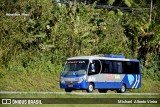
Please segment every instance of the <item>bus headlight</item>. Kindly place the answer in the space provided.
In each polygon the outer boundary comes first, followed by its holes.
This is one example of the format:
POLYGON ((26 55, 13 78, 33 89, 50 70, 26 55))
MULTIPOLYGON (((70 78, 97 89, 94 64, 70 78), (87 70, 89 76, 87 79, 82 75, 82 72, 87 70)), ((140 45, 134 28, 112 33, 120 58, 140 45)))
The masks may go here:
POLYGON ((64 85, 65 82, 63 77, 61 77, 61 81, 60 79, 61 83, 63 83, 64 85))
POLYGON ((60 82, 64 84, 66 82, 64 80, 60 80, 62 81, 60 82))
POLYGON ((80 83, 84 80, 86 79, 84 78, 80 78, 78 82, 79 83, 80 83))

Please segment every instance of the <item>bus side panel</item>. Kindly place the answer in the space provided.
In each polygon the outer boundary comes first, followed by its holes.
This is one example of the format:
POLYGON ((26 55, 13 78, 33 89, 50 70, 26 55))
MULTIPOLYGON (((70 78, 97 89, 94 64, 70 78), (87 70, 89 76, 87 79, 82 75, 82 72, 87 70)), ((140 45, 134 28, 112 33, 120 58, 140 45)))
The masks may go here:
POLYGON ((96 89, 114 89, 115 88, 116 89, 121 88, 122 84, 122 80, 124 79, 125 75, 126 74, 96 74, 98 75, 94 75, 88 76, 87 81, 89 82, 93 82, 95 86, 96 89))
POLYGON ((140 88, 141 86, 141 74, 136 75, 138 76, 137 79, 137 83, 135 87, 133 88, 140 88))
POLYGON ((122 84, 125 84, 126 86, 126 88, 139 88, 141 85, 141 74, 96 74, 98 75, 94 75, 88 76, 87 82, 90 83, 88 82, 93 82, 95 86, 96 89, 117 89, 121 88, 122 84))
POLYGON ((105 82, 94 82, 94 85, 95 89, 101 89, 105 88, 105 82))
POLYGON ((122 84, 123 82, 126 86, 126 88, 137 88, 141 87, 141 74, 126 74, 123 80, 122 79, 122 84))
POLYGON ((94 82, 95 86, 95 89, 111 89, 115 88, 115 87, 114 83, 116 82, 94 82))

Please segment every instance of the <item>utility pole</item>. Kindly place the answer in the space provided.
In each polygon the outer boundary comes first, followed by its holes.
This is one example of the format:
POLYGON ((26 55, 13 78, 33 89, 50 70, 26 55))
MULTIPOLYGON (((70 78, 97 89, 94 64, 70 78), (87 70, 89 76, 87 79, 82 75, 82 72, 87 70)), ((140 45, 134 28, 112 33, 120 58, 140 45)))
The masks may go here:
POLYGON ((151 0, 150 9, 150 11, 149 22, 151 22, 152 18, 153 4, 153 0, 151 0))

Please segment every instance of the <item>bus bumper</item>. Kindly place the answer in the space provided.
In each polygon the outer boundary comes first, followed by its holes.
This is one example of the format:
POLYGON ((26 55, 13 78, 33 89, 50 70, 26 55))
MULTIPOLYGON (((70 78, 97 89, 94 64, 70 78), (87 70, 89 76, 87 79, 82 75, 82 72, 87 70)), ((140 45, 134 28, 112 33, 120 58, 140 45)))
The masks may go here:
POLYGON ((62 83, 60 81, 60 88, 64 89, 62 88, 67 89, 87 89, 88 88, 88 84, 84 79, 81 83, 77 83, 71 84, 73 83, 68 84, 62 83))

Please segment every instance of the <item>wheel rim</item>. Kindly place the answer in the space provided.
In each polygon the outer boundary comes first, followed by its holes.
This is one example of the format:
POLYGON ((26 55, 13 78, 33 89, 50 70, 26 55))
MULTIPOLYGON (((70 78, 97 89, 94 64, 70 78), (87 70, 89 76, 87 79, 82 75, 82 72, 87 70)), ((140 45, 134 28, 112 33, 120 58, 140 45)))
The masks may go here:
POLYGON ((92 92, 93 90, 93 85, 91 83, 89 86, 89 91, 92 92))
POLYGON ((121 90, 123 92, 125 92, 125 86, 123 84, 121 90))

